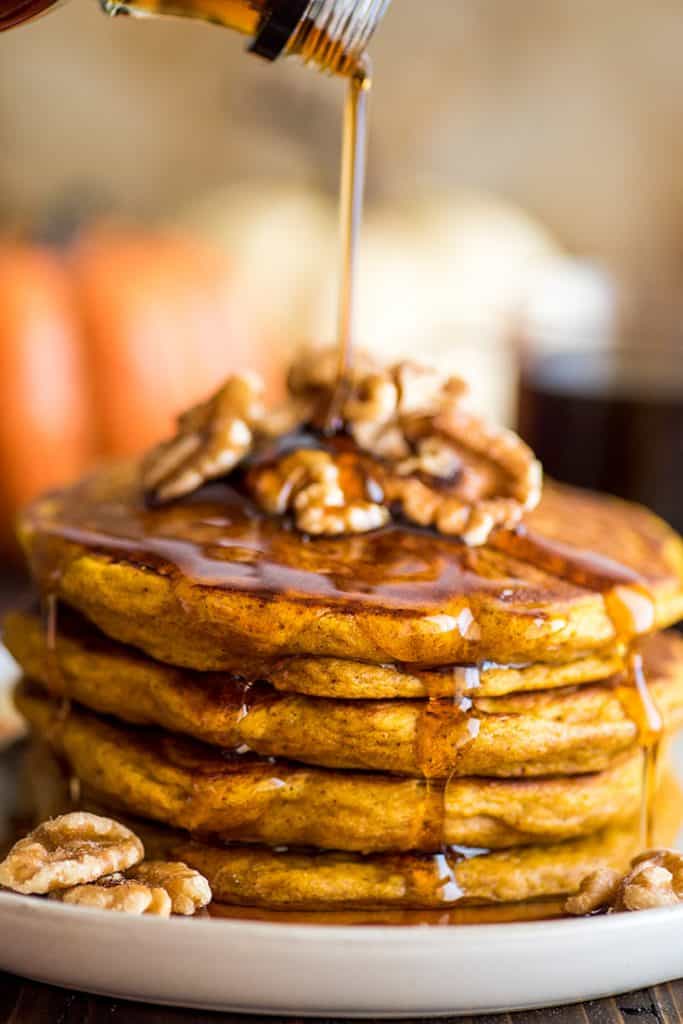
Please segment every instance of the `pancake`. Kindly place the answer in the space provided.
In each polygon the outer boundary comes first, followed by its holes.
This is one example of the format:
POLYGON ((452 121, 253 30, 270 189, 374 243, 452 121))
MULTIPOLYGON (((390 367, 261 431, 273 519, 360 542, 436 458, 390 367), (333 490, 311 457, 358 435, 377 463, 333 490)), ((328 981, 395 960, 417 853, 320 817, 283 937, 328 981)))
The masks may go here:
POLYGON ((530 692, 602 680, 618 672, 622 666, 622 658, 616 653, 605 652, 591 656, 579 657, 567 663, 540 662, 523 665, 502 665, 486 661, 478 665, 447 665, 439 667, 423 668, 405 664, 376 664, 338 658, 295 656, 250 668, 250 677, 267 679, 278 690, 314 696, 355 700, 379 699, 452 698, 455 690, 475 688, 480 697, 495 697, 517 692, 530 692))
POLYGON ((46 740, 79 780, 128 812, 224 842, 239 841, 357 851, 402 850, 435 851, 445 843, 494 848, 532 842, 548 842, 587 834, 630 818, 640 802, 642 762, 640 752, 620 756, 606 771, 585 775, 518 780, 479 778, 451 779, 448 784, 365 773, 339 772, 247 755, 221 753, 214 748, 161 732, 120 725, 74 706, 67 714, 35 685, 21 684, 15 701, 38 737, 46 740))
POLYGON ((234 670, 241 658, 292 655, 334 656, 378 663, 403 662, 414 664, 566 662, 596 652, 614 652, 628 636, 666 626, 683 614, 683 544, 673 531, 646 510, 619 501, 554 485, 546 486, 540 506, 516 532, 497 531, 486 546, 475 548, 426 530, 395 524, 369 534, 313 540, 290 529, 285 521, 266 516, 226 484, 207 486, 189 498, 160 508, 148 509, 139 488, 136 465, 106 470, 77 485, 33 504, 20 519, 20 536, 41 590, 57 594, 115 639, 136 645, 162 661, 201 670, 234 670))
MULTIPOLYGON (((135 724, 157 726, 226 748, 246 746, 261 755, 282 757, 324 767, 371 770, 426 777, 482 775, 507 777, 592 772, 607 769, 616 756, 635 747, 639 733, 615 683, 493 698, 478 698, 477 693, 446 701, 346 701, 280 694, 266 684, 251 686, 228 677, 174 669, 114 643, 95 632, 61 623, 54 650, 49 650, 39 616, 16 613, 7 618, 4 641, 27 675, 38 681, 56 697, 68 697, 89 708, 135 724)), ((683 639, 673 632, 642 640, 645 667, 651 694, 661 713, 666 731, 671 731, 683 721, 683 639)))
POLYGON ((606 829, 590 837, 546 846, 535 845, 459 858, 457 851, 421 857, 415 854, 356 856, 350 854, 286 851, 276 852, 263 847, 220 847, 197 843, 181 844, 173 849, 173 855, 199 870, 209 880, 215 899, 224 903, 287 910, 310 910, 398 908, 433 909, 480 903, 512 903, 556 897, 575 892, 584 876, 602 865, 624 871, 639 849, 636 827, 606 829))

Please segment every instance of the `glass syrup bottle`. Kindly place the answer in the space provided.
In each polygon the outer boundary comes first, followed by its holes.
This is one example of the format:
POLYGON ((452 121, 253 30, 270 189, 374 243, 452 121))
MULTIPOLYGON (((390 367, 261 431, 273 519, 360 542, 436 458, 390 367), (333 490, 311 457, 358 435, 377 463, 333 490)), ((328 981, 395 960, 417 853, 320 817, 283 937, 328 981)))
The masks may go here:
MULTIPOLYGON (((125 15, 136 17, 182 17, 210 22, 234 30, 250 38, 249 51, 271 61, 283 56, 295 55, 305 62, 332 73, 349 74, 356 65, 391 0, 100 0, 103 10, 112 16, 125 15)), ((37 17, 58 4, 62 0, 0 0, 0 31, 12 28, 37 17)))

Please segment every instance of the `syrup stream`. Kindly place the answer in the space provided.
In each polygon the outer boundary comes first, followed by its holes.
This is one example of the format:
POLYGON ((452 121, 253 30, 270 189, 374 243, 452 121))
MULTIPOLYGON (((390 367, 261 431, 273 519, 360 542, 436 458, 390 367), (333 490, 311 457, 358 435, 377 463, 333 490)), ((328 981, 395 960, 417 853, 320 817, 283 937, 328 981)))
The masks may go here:
POLYGON ((341 412, 352 359, 357 279, 358 255, 364 196, 367 141, 367 120, 369 96, 372 84, 370 61, 365 57, 349 76, 344 109, 339 208, 341 253, 337 333, 338 358, 335 387, 325 420, 325 432, 330 434, 339 429, 341 412))

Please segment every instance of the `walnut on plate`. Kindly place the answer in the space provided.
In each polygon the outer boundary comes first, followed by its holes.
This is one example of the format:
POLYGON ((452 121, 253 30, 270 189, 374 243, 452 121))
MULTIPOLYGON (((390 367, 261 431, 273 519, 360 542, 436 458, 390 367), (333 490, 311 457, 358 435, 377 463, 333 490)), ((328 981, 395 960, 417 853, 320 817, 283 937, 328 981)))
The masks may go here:
POLYGON ((13 846, 5 860, 0 865, 0 885, 26 895, 44 895, 64 903, 136 914, 168 916, 172 913, 187 916, 208 905, 213 897, 206 877, 182 862, 143 861, 144 853, 142 842, 132 831, 114 820, 84 812, 76 811, 45 822, 13 846))
POLYGON ((199 872, 182 862, 145 861, 127 872, 127 878, 151 887, 159 887, 167 893, 170 899, 172 914, 189 916, 208 905, 212 899, 212 893, 208 880, 199 872))
POLYGON ((126 878, 121 875, 114 875, 89 884, 78 885, 71 888, 50 892, 49 898, 70 905, 76 905, 93 909, 108 910, 136 915, 149 915, 169 917, 172 911, 172 899, 165 888, 126 878))
POLYGON ((22 894, 42 894, 96 881, 104 876, 131 868, 144 858, 143 844, 133 832, 118 822, 86 812, 75 811, 45 822, 14 845, 0 866, 0 885, 22 894))
POLYGON ((613 903, 622 880, 620 873, 614 869, 602 867, 584 877, 577 893, 566 900, 564 910, 569 914, 577 916, 585 916, 608 909, 613 903))
POLYGON ((578 893, 567 900, 564 908, 568 914, 583 915, 601 911, 611 912, 634 911, 674 906, 683 903, 683 853, 675 850, 662 849, 644 852, 632 861, 630 870, 623 876, 609 869, 601 868, 584 878, 578 893))

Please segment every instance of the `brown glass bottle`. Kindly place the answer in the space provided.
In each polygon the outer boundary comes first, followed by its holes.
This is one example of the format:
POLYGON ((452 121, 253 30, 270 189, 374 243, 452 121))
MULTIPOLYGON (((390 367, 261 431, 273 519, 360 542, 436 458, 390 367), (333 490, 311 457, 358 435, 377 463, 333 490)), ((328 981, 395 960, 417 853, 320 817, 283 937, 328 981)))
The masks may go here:
MULTIPOLYGON (((389 4, 389 0, 100 0, 103 9, 110 15, 128 15, 142 17, 172 16, 201 20, 222 26, 251 37, 250 51, 273 61, 282 55, 297 55, 306 62, 335 73, 348 73, 355 65, 389 4)), ((0 0, 0 30, 8 29, 39 16, 61 0, 0 0)))
POLYGON ((55 5, 56 0, 0 0, 0 31, 12 28, 23 23, 34 19, 55 5))

